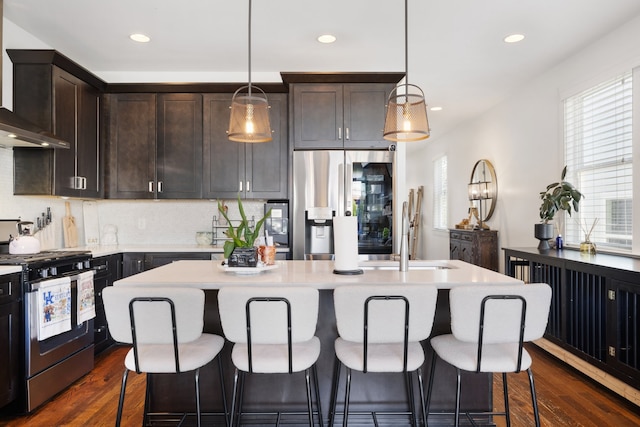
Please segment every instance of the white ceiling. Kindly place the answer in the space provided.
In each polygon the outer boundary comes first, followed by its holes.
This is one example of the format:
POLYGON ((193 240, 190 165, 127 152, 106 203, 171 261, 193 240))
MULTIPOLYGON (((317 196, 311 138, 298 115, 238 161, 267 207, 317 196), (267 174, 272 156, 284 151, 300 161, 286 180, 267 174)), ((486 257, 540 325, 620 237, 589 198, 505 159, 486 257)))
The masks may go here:
MULTIPOLYGON (((410 0, 409 5, 409 82, 420 86, 424 90, 429 106, 443 106, 443 111, 429 113, 434 138, 495 104, 511 91, 621 25, 640 14, 640 0, 410 0), (515 32, 527 35, 523 42, 510 46, 502 41, 504 36, 515 32)), ((168 72, 178 76, 185 72, 237 73, 237 81, 246 81, 248 60, 248 0, 4 0, 4 17, 101 77, 146 72, 168 72), (128 34, 141 31, 153 38, 149 44, 137 44, 129 40, 128 34)), ((276 81, 281 71, 339 71, 343 72, 404 71, 404 1, 398 0, 254 0, 252 22, 252 73, 255 81, 276 81), (315 40, 319 34, 335 34, 339 40, 331 45, 322 45, 315 40)))

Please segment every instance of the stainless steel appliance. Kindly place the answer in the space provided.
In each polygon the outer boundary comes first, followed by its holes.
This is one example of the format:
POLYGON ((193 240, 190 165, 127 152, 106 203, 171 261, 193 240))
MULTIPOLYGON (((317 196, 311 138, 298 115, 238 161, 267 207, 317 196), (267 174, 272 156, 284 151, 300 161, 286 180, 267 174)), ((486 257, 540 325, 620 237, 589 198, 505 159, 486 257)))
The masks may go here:
POLYGON ((322 151, 295 151, 293 158, 293 259, 330 259, 333 255, 333 217, 344 215, 348 211, 358 218, 358 254, 379 257, 389 257, 393 252, 393 197, 394 151, 358 151, 324 150, 322 151))
POLYGON ((91 270, 91 253, 76 251, 53 251, 34 254, 13 255, 4 253, 0 254, 0 265, 22 265, 21 296, 21 352, 24 358, 20 374, 21 380, 18 399, 8 407, 12 412, 30 412, 64 389, 93 368, 94 362, 94 336, 93 319, 77 324, 76 317, 78 299, 76 286, 78 275, 83 272, 91 270), (37 291, 42 281, 69 275, 71 282, 71 330, 40 341, 37 335, 38 316, 37 291))

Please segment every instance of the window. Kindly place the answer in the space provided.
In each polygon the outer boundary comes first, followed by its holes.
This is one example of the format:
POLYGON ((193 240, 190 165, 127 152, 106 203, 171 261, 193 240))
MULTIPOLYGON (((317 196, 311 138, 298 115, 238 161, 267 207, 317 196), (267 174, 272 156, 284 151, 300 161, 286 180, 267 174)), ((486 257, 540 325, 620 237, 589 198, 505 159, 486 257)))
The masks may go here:
POLYGON ((565 230, 565 241, 570 244, 579 244, 590 233, 589 239, 599 248, 623 250, 631 250, 632 244, 632 71, 626 73, 568 98, 564 102, 564 133, 565 157, 568 170, 566 180, 574 184, 583 194, 578 212, 566 217, 565 230))
POLYGON ((447 224, 448 212, 447 165, 447 156, 442 156, 434 161, 434 175, 433 179, 434 187, 434 196, 433 227, 436 229, 441 229, 445 230, 448 228, 447 224))

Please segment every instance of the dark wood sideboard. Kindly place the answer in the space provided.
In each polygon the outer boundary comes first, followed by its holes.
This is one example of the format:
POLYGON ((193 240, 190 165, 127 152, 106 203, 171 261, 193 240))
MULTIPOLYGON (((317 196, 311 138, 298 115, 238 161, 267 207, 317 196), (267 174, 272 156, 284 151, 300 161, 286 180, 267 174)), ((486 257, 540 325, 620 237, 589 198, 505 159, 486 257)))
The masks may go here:
POLYGON ((476 230, 450 229, 450 259, 455 260, 461 260, 485 268, 495 271, 499 270, 498 251, 498 232, 495 230, 476 230))

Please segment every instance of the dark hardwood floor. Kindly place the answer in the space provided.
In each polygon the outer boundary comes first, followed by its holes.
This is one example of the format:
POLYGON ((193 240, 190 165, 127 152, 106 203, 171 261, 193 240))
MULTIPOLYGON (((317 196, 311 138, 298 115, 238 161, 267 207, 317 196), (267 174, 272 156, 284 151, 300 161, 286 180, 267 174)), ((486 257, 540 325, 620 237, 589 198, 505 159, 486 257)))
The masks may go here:
MULTIPOLYGON (((534 360, 533 368, 535 377, 542 426, 552 427, 563 426, 625 427, 640 426, 640 407, 633 405, 578 373, 536 347, 528 346, 534 360)), ((65 426, 74 427, 114 425, 123 366, 123 360, 127 347, 114 347, 101 354, 96 360, 95 369, 41 408, 28 416, 9 418, 0 418, 0 425, 8 427, 42 427, 65 426)), ((512 414, 512 426, 532 426, 533 421, 527 377, 525 373, 509 375, 510 403, 512 414)), ((140 426, 142 422, 145 377, 130 373, 122 426, 140 426)), ((502 410, 501 377, 496 377, 494 396, 498 409, 502 410)), ((503 417, 496 417, 498 427, 506 425, 503 417)))

